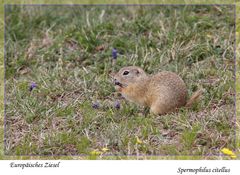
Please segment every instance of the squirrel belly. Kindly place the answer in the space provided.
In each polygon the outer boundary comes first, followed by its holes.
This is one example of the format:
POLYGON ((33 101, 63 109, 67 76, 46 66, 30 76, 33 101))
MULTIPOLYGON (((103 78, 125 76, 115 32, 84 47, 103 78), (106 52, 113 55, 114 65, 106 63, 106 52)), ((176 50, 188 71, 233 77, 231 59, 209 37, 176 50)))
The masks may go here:
POLYGON ((146 85, 143 85, 143 83, 140 87, 138 84, 131 84, 124 88, 123 89, 122 87, 120 92, 123 97, 128 100, 142 106, 147 106, 151 105, 149 104, 150 100, 149 100, 147 95, 146 93, 147 89, 146 85))

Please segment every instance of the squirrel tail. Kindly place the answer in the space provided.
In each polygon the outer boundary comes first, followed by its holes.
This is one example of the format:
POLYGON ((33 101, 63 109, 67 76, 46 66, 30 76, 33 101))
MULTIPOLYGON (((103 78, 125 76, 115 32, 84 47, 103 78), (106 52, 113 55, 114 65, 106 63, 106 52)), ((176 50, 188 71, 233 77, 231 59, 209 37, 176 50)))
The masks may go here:
POLYGON ((199 99, 203 92, 203 90, 201 89, 199 90, 198 90, 195 92, 194 93, 191 97, 187 102, 185 106, 188 108, 192 106, 194 102, 195 102, 199 99))

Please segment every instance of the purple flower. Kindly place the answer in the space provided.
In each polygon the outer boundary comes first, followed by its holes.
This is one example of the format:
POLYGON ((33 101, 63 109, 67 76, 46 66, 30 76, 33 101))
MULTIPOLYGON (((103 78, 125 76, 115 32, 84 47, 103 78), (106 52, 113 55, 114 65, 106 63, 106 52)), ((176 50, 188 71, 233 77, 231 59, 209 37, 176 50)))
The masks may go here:
POLYGON ((112 54, 113 59, 117 59, 117 50, 114 48, 113 47, 112 54))
POLYGON ((117 109, 120 109, 120 102, 119 101, 115 101, 114 103, 114 107, 117 109))
POLYGON ((93 102, 92 104, 92 108, 97 109, 99 108, 100 104, 97 102, 93 102))
POLYGON ((35 82, 32 82, 29 87, 29 91, 31 91, 38 86, 37 85, 35 82))

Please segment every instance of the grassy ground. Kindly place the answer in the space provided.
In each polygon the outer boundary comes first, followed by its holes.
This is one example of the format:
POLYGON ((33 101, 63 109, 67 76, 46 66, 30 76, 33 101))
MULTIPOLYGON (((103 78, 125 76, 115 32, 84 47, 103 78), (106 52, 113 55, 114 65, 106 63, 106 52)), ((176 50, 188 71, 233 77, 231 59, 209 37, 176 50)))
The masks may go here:
MULTIPOLYGON (((18 2, 16 3, 18 4, 62 4, 232 4, 238 1, 240 0, 62 0, 64 1, 54 0, 49 1, 47 0, 22 0, 18 2)), ((4 3, 7 4, 17 4, 11 0, 5 0, 4 3)))
POLYGON ((236 90, 237 94, 236 95, 236 99, 237 119, 236 125, 237 127, 237 143, 238 153, 240 153, 240 139, 239 141, 240 135, 240 92, 240 83, 239 85, 240 79, 240 70, 239 72, 240 64, 240 46, 240 36, 239 38, 240 30, 240 4, 238 1, 236 8, 237 12, 236 17, 236 43, 237 41, 236 50, 236 56, 237 60, 236 64, 237 66, 236 83, 236 90))
POLYGON ((218 155, 223 147, 234 149, 234 69, 234 27, 233 8, 225 6, 165 6, 151 7, 127 6, 49 7, 45 6, 25 7, 7 6, 6 11, 6 103, 6 154, 11 155, 86 155, 94 159, 98 156, 109 155, 121 156, 128 155, 142 156, 147 155, 194 155, 199 156, 218 155), (155 73, 162 70, 167 70, 176 72, 183 78, 188 87, 190 95, 199 88, 204 88, 204 93, 200 102, 189 110, 183 109, 178 113, 161 116, 153 116, 143 109, 115 95, 112 83, 108 73, 127 65, 137 65, 142 67, 149 73, 155 73), (112 66, 111 52, 114 47, 118 50, 117 64, 112 66), (33 81, 38 85, 30 93, 29 86, 33 81), (93 102, 99 104, 98 110, 92 107, 93 102), (114 107, 117 100, 120 104, 120 110, 114 107))
MULTIPOLYGON (((3 145, 4 139, 3 137, 4 133, 3 113, 4 109, 4 91, 3 93, 4 87, 4 52, 3 54, 4 49, 3 48, 5 47, 0 47, 3 49, 0 49, 0 81, 1 79, 0 86, 0 160, 4 159, 3 158, 4 148, 4 143, 3 145)), ((3 17, 3 8, 0 7, 0 46, 3 46, 4 40, 4 36, 3 32, 4 26, 4 21, 2 17, 3 17)))

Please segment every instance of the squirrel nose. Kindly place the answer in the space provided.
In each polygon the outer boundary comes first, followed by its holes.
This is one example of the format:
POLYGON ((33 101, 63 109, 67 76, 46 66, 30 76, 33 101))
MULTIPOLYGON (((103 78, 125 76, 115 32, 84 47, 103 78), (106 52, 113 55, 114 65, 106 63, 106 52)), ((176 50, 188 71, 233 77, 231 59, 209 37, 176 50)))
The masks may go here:
POLYGON ((117 85, 121 85, 121 83, 116 79, 114 79, 114 84, 117 85))

